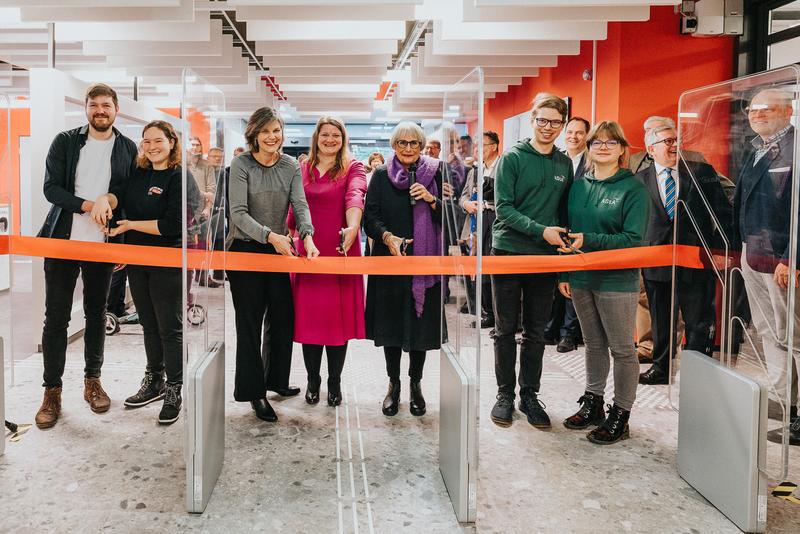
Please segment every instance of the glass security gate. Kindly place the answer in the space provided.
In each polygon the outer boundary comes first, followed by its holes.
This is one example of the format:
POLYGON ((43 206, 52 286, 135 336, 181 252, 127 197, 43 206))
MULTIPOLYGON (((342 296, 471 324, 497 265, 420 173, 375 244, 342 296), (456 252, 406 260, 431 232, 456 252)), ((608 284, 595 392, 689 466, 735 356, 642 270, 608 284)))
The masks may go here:
POLYGON ((223 126, 220 113, 225 111, 224 97, 221 92, 187 68, 182 75, 181 111, 182 127, 181 137, 184 151, 183 178, 183 211, 185 215, 182 250, 184 330, 184 368, 186 487, 186 507, 189 512, 199 513, 205 510, 223 465, 225 442, 225 295, 223 291, 210 289, 212 270, 224 269, 225 188, 224 167, 216 168, 202 158, 202 153, 213 147, 224 149, 223 126), (199 140, 202 146, 200 156, 192 153, 192 140, 199 140))
POLYGON ((440 359, 440 386, 439 453, 440 469, 459 522, 474 522, 477 514, 478 440, 480 377, 480 336, 482 279, 480 271, 486 219, 483 208, 483 163, 482 159, 483 119, 483 71, 478 67, 447 90, 443 98, 443 123, 439 131, 442 150, 440 158, 444 163, 443 255, 447 255, 457 274, 442 277, 443 296, 442 345, 440 359), (476 215, 467 214, 461 205, 463 200, 476 201, 480 207, 476 215), (471 137, 473 147, 462 138, 467 135, 471 137))

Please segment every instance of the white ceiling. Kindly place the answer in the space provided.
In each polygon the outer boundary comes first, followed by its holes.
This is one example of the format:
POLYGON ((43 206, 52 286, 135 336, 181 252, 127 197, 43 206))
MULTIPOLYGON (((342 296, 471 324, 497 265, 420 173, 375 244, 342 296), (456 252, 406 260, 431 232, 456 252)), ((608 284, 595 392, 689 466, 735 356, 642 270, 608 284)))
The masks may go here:
MULTIPOLYGON (((538 75, 539 68, 557 66, 559 56, 579 54, 581 40, 605 40, 608 21, 647 21, 650 5, 675 5, 674 0, 157 0, 0 0, 0 59, 21 68, 47 67, 48 22, 55 23, 56 67, 88 81, 108 81, 128 95, 137 76, 140 97, 154 105, 175 105, 178 99, 182 69, 187 66, 225 93, 228 110, 246 115, 260 105, 279 104, 295 121, 332 111, 348 119, 441 118, 443 92, 477 66, 483 66, 487 96, 522 83, 523 77, 538 75), (234 35, 223 29, 222 11, 244 34, 245 44, 238 44, 234 35), (407 41, 411 52, 403 70, 393 68, 407 41), (429 21, 424 34, 415 42, 410 36, 423 21, 429 21), (383 82, 393 87, 380 104, 375 101, 383 82)), ((0 90, 8 92, 24 91, 24 71, 15 73, 13 84, 0 90)))

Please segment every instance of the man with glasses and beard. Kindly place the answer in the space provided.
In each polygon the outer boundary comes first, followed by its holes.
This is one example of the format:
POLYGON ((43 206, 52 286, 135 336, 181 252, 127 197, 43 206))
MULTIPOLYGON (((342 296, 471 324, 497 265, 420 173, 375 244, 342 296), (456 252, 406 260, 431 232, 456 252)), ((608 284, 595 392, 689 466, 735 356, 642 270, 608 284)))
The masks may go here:
MULTIPOLYGON (((103 229, 114 216, 114 208, 107 199, 106 192, 119 196, 136 164, 137 148, 134 142, 120 133, 113 125, 119 108, 116 91, 104 84, 93 84, 86 91, 85 108, 88 125, 59 133, 51 144, 47 157, 43 191, 46 198, 52 205, 38 237, 94 242, 105 242, 103 229)), ((102 387, 100 379, 104 353, 106 301, 114 264, 45 258, 45 316, 42 340, 44 399, 35 419, 38 428, 48 428, 56 425, 61 409, 62 378, 65 366, 68 327, 71 315, 73 294, 78 274, 82 277, 85 321, 84 342, 84 398, 94 413, 104 413, 110 408, 110 399, 102 387)))
MULTIPOLYGON (((798 391, 797 378, 800 367, 800 298, 795 298, 794 304, 788 302, 788 291, 791 283, 797 287, 798 282, 789 265, 792 248, 797 246, 790 239, 790 227, 792 223, 792 178, 794 162, 795 130, 791 123, 794 112, 792 104, 793 93, 778 89, 765 89, 754 95, 746 111, 750 127, 756 135, 750 142, 751 146, 740 172, 734 198, 734 228, 738 233, 737 244, 741 243, 741 265, 747 296, 751 306, 753 323, 762 341, 764 358, 769 379, 781 399, 786 394, 787 382, 791 380, 789 443, 795 446, 800 445, 800 418, 798 414, 798 391), (788 324, 794 320, 791 373, 787 373, 788 361, 788 324)), ((768 435, 768 439, 780 441, 783 432, 772 432, 768 435)))

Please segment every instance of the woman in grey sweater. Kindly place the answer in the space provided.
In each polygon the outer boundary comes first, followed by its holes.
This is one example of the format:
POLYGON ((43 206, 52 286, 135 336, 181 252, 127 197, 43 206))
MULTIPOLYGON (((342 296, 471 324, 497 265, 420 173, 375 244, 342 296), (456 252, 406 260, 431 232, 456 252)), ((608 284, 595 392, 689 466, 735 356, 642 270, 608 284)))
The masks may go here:
MULTIPOLYGON (((320 254, 313 242, 313 228, 298 164, 294 158, 281 153, 284 123, 280 116, 271 107, 262 107, 252 114, 246 127, 245 136, 250 150, 237 157, 231 164, 229 190, 231 222, 227 243, 229 251, 269 254, 296 255, 293 241, 287 234, 287 213, 292 205, 297 229, 309 259, 320 254)), ((257 417, 270 423, 278 420, 266 397, 266 390, 287 390, 292 355, 294 312, 289 273, 228 271, 235 316, 237 340, 234 398, 241 402, 250 401, 257 417), (268 360, 262 360, 262 330, 268 326, 270 333, 268 360)))

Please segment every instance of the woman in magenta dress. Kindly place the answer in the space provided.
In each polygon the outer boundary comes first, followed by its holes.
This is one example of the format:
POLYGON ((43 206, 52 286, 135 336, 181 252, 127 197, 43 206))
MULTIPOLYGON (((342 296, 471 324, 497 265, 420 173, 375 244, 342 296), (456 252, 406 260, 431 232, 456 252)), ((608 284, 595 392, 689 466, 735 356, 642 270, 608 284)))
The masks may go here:
MULTIPOLYGON (((364 283, 361 275, 298 274, 293 275, 293 291, 295 311, 294 341, 301 343, 308 376, 306 400, 310 404, 318 404, 321 380, 320 371, 323 349, 326 353, 328 362, 327 401, 330 406, 340 405, 342 397, 340 383, 348 341, 365 338, 364 311, 364 283)), ((335 117, 321 117, 311 138, 309 159, 301 164, 303 184, 315 229, 315 242, 322 256, 361 256, 359 233, 366 191, 365 166, 350 155, 345 124, 335 117)), ((302 243, 298 242, 298 252, 304 255, 302 243)))

